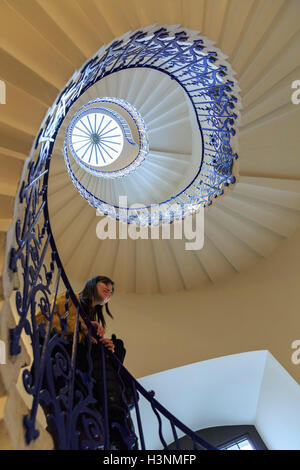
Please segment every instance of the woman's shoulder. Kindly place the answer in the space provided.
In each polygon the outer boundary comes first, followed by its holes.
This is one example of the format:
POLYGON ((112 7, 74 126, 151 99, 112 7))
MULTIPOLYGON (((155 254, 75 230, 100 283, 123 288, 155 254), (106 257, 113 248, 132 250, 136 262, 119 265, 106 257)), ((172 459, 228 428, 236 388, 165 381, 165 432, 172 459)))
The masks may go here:
MULTIPOLYGON (((65 309, 67 309, 71 307, 75 307, 74 303, 70 296, 68 295, 67 297, 67 292, 62 292, 56 297, 55 304, 57 308, 61 307, 65 309)), ((75 293, 75 295, 78 301, 79 301, 79 294, 75 293)))

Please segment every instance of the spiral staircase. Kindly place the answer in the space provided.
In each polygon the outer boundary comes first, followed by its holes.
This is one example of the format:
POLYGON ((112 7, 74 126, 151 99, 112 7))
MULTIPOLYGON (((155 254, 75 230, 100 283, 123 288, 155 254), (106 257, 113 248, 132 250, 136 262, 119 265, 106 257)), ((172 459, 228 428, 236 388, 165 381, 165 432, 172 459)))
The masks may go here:
MULTIPOLYGON (((101 272, 114 279, 121 294, 170 294, 182 291, 199 291, 232 278, 268 258, 284 241, 292 236, 300 225, 300 168, 297 157, 299 107, 291 102, 291 83, 300 77, 299 52, 299 2, 278 0, 200 0, 152 2, 132 0, 128 2, 99 0, 56 1, 34 0, 27 3, 7 0, 0 4, 1 29, 0 52, 2 66, 0 78, 6 83, 6 104, 0 106, 0 231, 1 272, 5 261, 5 238, 13 218, 14 201, 24 162, 46 112, 74 72, 102 46, 129 31, 156 23, 160 25, 177 25, 201 32, 228 56, 228 61, 235 70, 243 105, 239 135, 239 181, 210 207, 205 209, 205 240, 203 250, 185 251, 185 240, 94 240, 99 219, 94 207, 89 206, 75 188, 66 170, 62 147, 68 121, 67 117, 56 139, 50 167, 48 192, 51 227, 62 263, 74 290, 79 290, 88 278, 101 272)), ((199 146, 189 102, 180 87, 166 76, 160 78, 159 72, 133 68, 107 77, 86 91, 74 106, 74 113, 87 101, 102 96, 112 96, 129 101, 143 117, 149 136, 150 158, 125 180, 105 181, 101 187, 102 196, 114 204, 119 194, 126 194, 132 202, 158 202, 169 192, 184 187, 183 175, 189 176, 196 159, 199 146)), ((9 389, 5 417, 13 448, 23 447, 22 426, 13 424, 12 402, 17 400, 21 409, 26 407, 17 389, 18 369, 27 360, 26 353, 15 362, 2 366, 3 388, 1 400, 5 403, 9 389)), ((11 316, 1 321, 1 338, 7 339, 7 326, 12 327, 17 318, 4 305, 4 297, 1 291, 1 307, 11 316)), ((7 276, 6 289, 7 296, 18 281, 7 276)), ((48 445, 46 435, 44 445, 48 445)))

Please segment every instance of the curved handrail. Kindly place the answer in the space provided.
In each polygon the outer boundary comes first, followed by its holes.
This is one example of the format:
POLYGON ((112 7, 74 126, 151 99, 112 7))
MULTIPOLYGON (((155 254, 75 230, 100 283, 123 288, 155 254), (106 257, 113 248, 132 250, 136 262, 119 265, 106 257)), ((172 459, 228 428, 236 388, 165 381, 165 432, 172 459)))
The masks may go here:
MULTIPOLYGON (((16 307, 20 319, 16 327, 10 330, 10 353, 15 356, 21 352, 20 340, 23 333, 31 338, 33 357, 32 369, 23 371, 23 382, 25 390, 34 398, 29 415, 25 415, 23 420, 28 444, 39 436, 36 421, 38 405, 42 403, 47 419, 49 432, 54 436, 56 448, 64 449, 87 448, 97 449, 112 448, 109 440, 110 426, 107 402, 106 377, 106 361, 113 363, 116 369, 122 392, 122 405, 128 410, 125 396, 127 380, 133 393, 141 447, 146 448, 138 402, 138 392, 148 400, 158 420, 159 436, 163 447, 168 448, 162 430, 161 414, 170 422, 175 442, 178 447, 177 428, 192 438, 195 448, 214 449, 173 415, 154 398, 154 393, 146 391, 113 354, 100 345, 102 372, 102 403, 95 405, 92 371, 91 342, 87 339, 86 362, 84 371, 76 366, 80 347, 78 341, 80 317, 86 323, 92 336, 97 337, 95 329, 87 317, 73 291, 60 259, 51 228, 47 198, 48 180, 52 151, 58 131, 69 109, 87 88, 108 74, 127 67, 153 67, 157 60, 165 60, 160 66, 164 66, 167 74, 173 66, 177 75, 190 93, 199 97, 201 93, 197 87, 199 53, 204 47, 203 40, 197 40, 190 44, 186 42, 185 31, 170 33, 164 28, 143 31, 138 31, 124 40, 112 43, 101 58, 97 55, 87 62, 80 72, 76 72, 47 114, 30 153, 27 175, 20 185, 19 197, 16 201, 16 209, 23 208, 23 212, 16 210, 17 218, 15 228, 15 245, 11 248, 9 268, 15 272, 22 270, 22 280, 16 294, 16 307), (51 327, 55 318, 55 301, 62 281, 66 289, 65 315, 59 318, 61 333, 51 327), (77 309, 71 343, 65 339, 68 329, 69 303, 70 298, 77 309), (38 305, 50 328, 46 330, 42 324, 37 324, 35 313, 38 305), (192 55, 192 62, 185 63, 188 53, 192 55), (188 69, 191 74, 187 77, 182 73, 188 69)), ((231 81, 218 86, 216 76, 225 70, 221 66, 215 68, 212 80, 207 89, 219 97, 217 113, 224 126, 225 139, 228 144, 233 123, 227 109, 237 99, 222 101, 224 86, 230 89, 231 81)), ((212 180, 211 196, 221 194, 220 184, 226 183, 235 156, 229 152, 228 161, 211 163, 218 168, 220 179, 212 180)), ((132 449, 136 443, 136 435, 125 420, 123 428, 117 422, 113 423, 119 431, 127 448, 132 449)), ((211 131, 216 139, 220 129, 204 128, 198 119, 200 132, 211 131)), ((213 61, 217 53, 211 50, 205 66, 209 60, 213 61)), ((216 145, 213 139, 209 145, 216 145)))
MULTIPOLYGON (((134 388, 134 395, 136 390, 137 390, 150 402, 152 407, 159 412, 172 423, 172 428, 176 426, 179 429, 192 439, 194 444, 197 444, 207 450, 217 450, 216 448, 201 438, 185 425, 154 398, 154 392, 148 392, 130 373, 123 365, 117 357, 111 352, 107 350, 107 354, 110 358, 117 366, 121 375, 125 378, 129 380, 134 388)), ((53 236, 52 235, 51 240, 52 249, 57 253, 56 260, 61 272, 62 277, 71 297, 72 301, 77 308, 82 319, 83 319, 92 335, 95 339, 99 340, 96 329, 92 324, 82 308, 72 288, 64 271, 60 258, 58 254, 53 236)), ((141 442, 144 442, 143 431, 140 428, 140 436, 141 442)), ((48 207, 46 204, 45 209, 47 215, 48 213, 48 207)), ((135 407, 137 407, 137 399, 135 399, 135 407)), ((101 344, 102 353, 104 348, 101 344)), ((173 432, 176 441, 176 434, 173 432)), ((46 179, 48 176, 48 172, 47 174, 46 179)))
MULTIPOLYGON (((188 215, 191 210, 197 212, 200 207, 211 205, 217 197, 222 196, 227 187, 236 182, 237 171, 235 161, 238 157, 236 150, 236 130, 239 120, 240 99, 238 95, 239 89, 234 78, 234 74, 221 51, 213 47, 213 43, 205 38, 195 38, 195 33, 173 27, 158 28, 154 26, 125 35, 118 41, 112 42, 101 55, 99 50, 86 64, 82 70, 84 74, 80 90, 85 91, 84 80, 90 78, 90 86, 107 76, 125 69, 135 68, 159 70, 178 83, 188 97, 194 112, 202 142, 202 155, 199 155, 199 169, 184 189, 155 205, 166 210, 170 201, 181 206, 184 214, 188 215), (194 38, 189 40, 189 34, 194 38)), ((102 200, 80 183, 68 167, 71 179, 79 193, 93 206, 101 211, 104 203, 105 211, 118 219, 122 212, 118 206, 102 200)), ((140 223, 140 219, 135 210, 126 209, 128 222, 140 223)), ((149 211, 148 205, 139 208, 139 212, 149 211)), ((147 221, 151 223, 150 213, 147 221)))

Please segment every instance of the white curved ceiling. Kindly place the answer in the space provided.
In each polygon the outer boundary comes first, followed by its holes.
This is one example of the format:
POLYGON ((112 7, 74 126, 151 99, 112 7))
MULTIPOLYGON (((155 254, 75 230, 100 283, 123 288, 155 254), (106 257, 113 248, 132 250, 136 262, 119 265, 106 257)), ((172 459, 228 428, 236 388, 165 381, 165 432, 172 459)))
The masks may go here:
MULTIPOLYGON (((182 289, 200 289, 244 270, 281 247, 282 241, 290 236, 300 224, 300 166, 299 159, 300 137, 299 129, 300 107, 291 103, 291 83, 300 78, 300 0, 125 0, 29 0, 25 1, 1 0, 0 5, 1 30, 0 43, 1 79, 6 83, 6 106, 0 105, 0 240, 12 221, 14 199, 23 165, 45 114, 74 72, 102 46, 130 30, 152 24, 178 24, 200 32, 213 41, 228 57, 240 86, 243 106, 239 156, 240 180, 236 187, 205 214, 205 248, 199 252, 185 251, 182 240, 170 240, 106 240, 104 244, 94 239, 98 220, 93 209, 87 205, 71 185, 64 187, 63 165, 53 172, 51 204, 52 212, 51 222, 56 231, 56 240, 74 289, 80 289, 88 277, 101 272, 114 278, 118 291, 144 293, 170 292, 182 289)), ((188 153, 185 147, 179 155, 164 151, 159 146, 152 151, 172 169, 171 162, 184 166, 188 153)), ((16 410, 17 397, 12 393, 9 411, 16 410)), ((15 443, 21 439, 13 426, 12 436, 15 443)), ((270 432, 277 428, 272 421, 270 432)))
MULTIPOLYGON (((300 7, 298 0, 246 0, 185 0, 145 1, 131 0, 127 2, 102 0, 46 1, 20 2, 5 0, 0 6, 2 28, 0 40, 0 59, 8 97, 6 106, 0 108, 1 153, 12 161, 16 168, 29 149, 47 109, 72 75, 100 46, 127 32, 149 24, 179 24, 201 32, 214 42, 228 57, 240 86, 243 106, 239 156, 240 179, 235 188, 205 213, 205 247, 198 252, 184 250, 184 240, 107 240, 101 243, 95 236, 98 219, 95 213, 65 180, 63 165, 54 167, 51 177, 51 220, 60 254, 75 289, 81 288, 87 278, 100 272, 109 275, 116 281, 119 291, 144 293, 167 292, 183 289, 197 289, 247 268, 280 247, 281 241, 292 234, 300 222, 299 110, 300 106, 291 104, 291 83, 300 77, 299 51, 300 37, 299 17, 300 7)), ((153 94, 161 101, 165 99, 166 113, 173 109, 181 122, 188 116, 184 103, 174 110, 173 96, 164 97, 164 88, 150 89, 147 101, 141 92, 139 106, 157 128, 152 134, 152 152, 160 163, 164 162, 164 171, 156 176, 161 189, 168 179, 177 178, 180 165, 185 168, 191 154, 190 149, 176 141, 176 147, 161 148, 161 123, 155 109, 150 111, 153 94)), ((6 227, 10 217, 7 208, 16 187, 14 172, 6 181, 1 198, 0 226, 6 227)), ((143 171, 143 191, 138 185, 133 190, 142 197, 146 191, 149 172, 154 171, 155 164, 151 162, 143 171)), ((130 99, 135 93, 135 86, 128 87, 124 82, 124 88, 130 99)))
POLYGON ((118 204, 119 195, 126 195, 128 199, 128 204, 140 203, 145 204, 152 204, 161 202, 182 191, 191 182, 191 175, 196 174, 201 164, 202 148, 201 138, 197 128, 196 118, 188 99, 180 86, 167 75, 152 69, 130 69, 114 73, 94 85, 84 93, 69 111, 58 134, 52 155, 49 185, 50 207, 52 194, 56 192, 58 187, 66 187, 71 182, 64 166, 63 144, 67 127, 75 112, 88 101, 105 96, 124 99, 136 108, 144 119, 148 135, 150 151, 145 160, 134 172, 122 178, 110 179, 91 177, 78 164, 74 159, 70 158, 71 167, 75 176, 80 180, 84 177, 87 181, 86 188, 109 204, 118 204), (55 182, 52 187, 53 179, 57 179, 57 174, 60 174, 60 186, 55 182))

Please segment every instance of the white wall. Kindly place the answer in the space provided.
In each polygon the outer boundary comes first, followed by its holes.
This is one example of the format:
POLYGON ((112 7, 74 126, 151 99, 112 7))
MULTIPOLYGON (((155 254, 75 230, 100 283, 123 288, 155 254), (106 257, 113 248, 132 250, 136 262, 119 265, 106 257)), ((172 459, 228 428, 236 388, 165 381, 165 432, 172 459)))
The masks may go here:
POLYGON ((278 362, 274 358, 269 352, 268 354, 260 392, 256 418, 256 428, 269 450, 300 450, 300 387, 296 382, 278 362))
MULTIPOLYGON (((300 449, 300 386, 274 358, 268 351, 252 351, 213 359, 192 364, 143 377, 139 381, 147 391, 154 390, 156 399, 174 415, 193 431, 210 427, 232 425, 255 425, 262 438, 269 449, 300 449)), ((158 421, 148 402, 141 397, 139 403, 147 449, 159 449, 163 448, 158 435, 158 421)), ((167 444, 173 443, 174 439, 169 423, 163 419, 163 435, 167 444)), ((182 437, 182 433, 178 431, 178 437, 182 437)), ((138 429, 135 421, 135 429, 138 429)))
POLYGON ((292 342, 300 339, 299 335, 300 229, 292 236, 282 242, 280 247, 268 258, 260 261, 250 269, 221 282, 209 285, 200 291, 178 292, 167 295, 159 294, 155 295, 119 294, 116 288, 110 307, 115 319, 108 322, 108 334, 115 333, 124 340, 127 351, 125 365, 135 377, 143 377, 147 375, 197 362, 239 353, 246 351, 268 350, 276 358, 298 383, 300 383, 300 365, 292 364, 291 357, 294 351, 291 347, 292 342))

